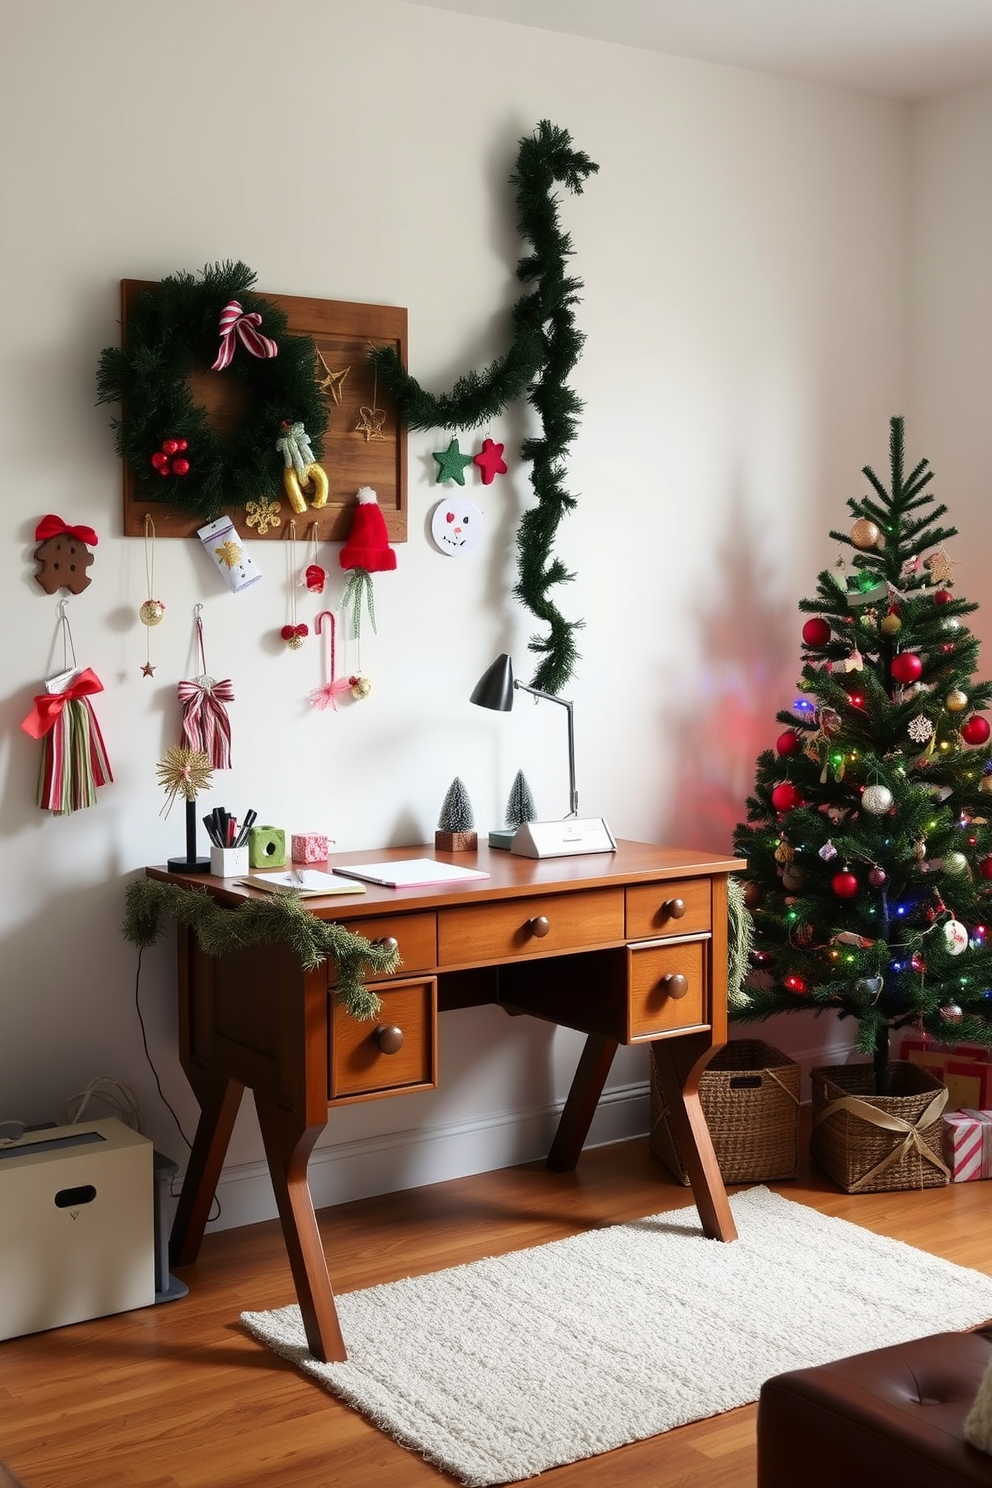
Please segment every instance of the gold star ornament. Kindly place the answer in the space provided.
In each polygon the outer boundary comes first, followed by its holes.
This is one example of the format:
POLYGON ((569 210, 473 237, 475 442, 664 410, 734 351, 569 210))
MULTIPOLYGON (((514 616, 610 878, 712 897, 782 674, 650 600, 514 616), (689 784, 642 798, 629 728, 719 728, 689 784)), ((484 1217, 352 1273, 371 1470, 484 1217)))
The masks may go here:
POLYGON ((323 395, 335 404, 340 404, 342 400, 344 383, 350 371, 350 366, 340 370, 331 370, 318 350, 317 355, 318 362, 323 369, 323 375, 318 377, 318 388, 323 395))
POLYGON ((943 548, 937 550, 925 560, 925 565, 929 571, 931 580, 937 583, 950 583, 953 578, 953 569, 957 564, 956 560, 951 560, 943 548))
POLYGON ((384 410, 362 406, 360 410, 360 417, 354 431, 364 433, 366 442, 385 440, 386 436, 382 430, 386 415, 384 410))

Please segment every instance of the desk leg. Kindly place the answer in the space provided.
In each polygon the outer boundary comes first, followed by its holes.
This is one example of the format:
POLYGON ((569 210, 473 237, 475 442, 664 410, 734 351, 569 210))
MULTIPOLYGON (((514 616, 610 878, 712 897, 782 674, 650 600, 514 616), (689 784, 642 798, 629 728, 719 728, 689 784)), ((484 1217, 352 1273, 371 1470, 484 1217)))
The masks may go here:
POLYGON ((553 1171, 566 1172, 575 1168, 586 1138, 619 1043, 600 1034, 589 1034, 587 1038, 546 1164, 553 1171))
POLYGON ((170 1237, 170 1264, 177 1267, 196 1261, 244 1088, 242 1084, 222 1074, 209 1076, 197 1070, 194 1088, 201 1107, 201 1111, 170 1237))
POLYGON ((707 1045, 704 1039, 688 1037, 656 1041, 652 1047, 661 1092, 670 1120, 672 1132, 683 1158, 704 1232, 710 1238, 728 1242, 737 1239, 737 1232, 699 1098, 699 1079, 720 1045, 707 1045))
POLYGON ((324 1129, 324 1123, 295 1129, 287 1117, 256 1090, 255 1101, 269 1169, 298 1300, 311 1353, 322 1362, 346 1361, 347 1356, 317 1225, 307 1177, 308 1161, 317 1138, 324 1129))

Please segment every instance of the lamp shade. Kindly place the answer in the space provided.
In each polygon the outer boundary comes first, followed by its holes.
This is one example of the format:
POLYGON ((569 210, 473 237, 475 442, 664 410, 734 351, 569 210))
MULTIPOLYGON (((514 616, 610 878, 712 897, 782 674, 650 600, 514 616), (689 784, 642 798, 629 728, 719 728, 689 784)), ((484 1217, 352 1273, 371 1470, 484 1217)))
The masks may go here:
POLYGON ((492 663, 479 680, 471 694, 470 701, 480 706, 497 711, 510 711, 513 705, 514 683, 512 663, 508 654, 503 653, 492 663))

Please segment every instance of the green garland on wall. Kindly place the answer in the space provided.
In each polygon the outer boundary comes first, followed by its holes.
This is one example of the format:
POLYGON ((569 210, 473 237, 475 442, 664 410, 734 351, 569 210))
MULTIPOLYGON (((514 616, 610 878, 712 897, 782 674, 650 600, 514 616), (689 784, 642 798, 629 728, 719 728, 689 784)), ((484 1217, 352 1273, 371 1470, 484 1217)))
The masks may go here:
POLYGON ((97 373, 98 403, 120 403, 122 416, 111 420, 117 452, 130 468, 139 496, 204 520, 216 518, 222 508, 278 498, 282 491, 285 461, 277 446, 283 423, 303 423, 316 460, 321 457, 328 414, 316 377, 316 352, 312 338, 288 333, 286 312, 251 291, 257 275, 241 261, 206 265, 199 280, 189 273, 175 273, 139 293, 128 311, 125 345, 102 350, 97 373), (230 378, 244 390, 245 413, 233 428, 222 434, 215 430, 206 409, 195 401, 189 382, 191 372, 211 367, 219 351, 221 314, 230 301, 237 301, 247 315, 261 315, 260 334, 277 345, 277 355, 259 358, 238 345, 228 366, 216 375, 230 378), (185 441, 179 462, 172 458, 160 472, 151 462, 166 441, 185 441))
POLYGON ((125 892, 125 915, 122 927, 123 938, 140 949, 151 945, 160 936, 162 916, 167 916, 192 929, 204 953, 215 957, 257 945, 287 942, 305 970, 312 970, 332 956, 338 969, 338 997, 351 1015, 363 1021, 377 1017, 382 1001, 362 980, 365 967, 378 975, 390 975, 400 963, 397 950, 376 945, 336 923, 319 920, 305 909, 299 896, 291 894, 244 902, 235 908, 223 908, 205 892, 143 877, 131 881, 125 892))
POLYGON ((566 274, 566 261, 573 253, 570 238, 559 226, 555 185, 560 184, 581 195, 585 178, 599 169, 585 154, 574 150, 568 132, 542 119, 533 135, 520 139, 516 168, 509 181, 515 186, 519 233, 534 249, 519 260, 515 276, 534 288, 520 297, 512 309, 513 342, 509 350, 481 372, 470 371, 456 381, 450 393, 434 396, 405 372, 393 347, 375 348, 369 360, 395 398, 400 418, 411 429, 474 429, 489 423, 524 393, 542 421, 543 436, 523 440, 520 459, 532 462, 531 480, 538 503, 523 514, 517 533, 518 580, 513 593, 548 627, 546 636, 531 636, 528 648, 542 658, 531 682, 537 688, 555 695, 571 676, 577 656, 575 633, 583 622, 566 620, 549 597, 549 589, 574 577, 551 552, 561 518, 577 504, 564 488, 565 460, 583 406, 567 382, 586 338, 576 328, 573 309, 583 282, 566 274))

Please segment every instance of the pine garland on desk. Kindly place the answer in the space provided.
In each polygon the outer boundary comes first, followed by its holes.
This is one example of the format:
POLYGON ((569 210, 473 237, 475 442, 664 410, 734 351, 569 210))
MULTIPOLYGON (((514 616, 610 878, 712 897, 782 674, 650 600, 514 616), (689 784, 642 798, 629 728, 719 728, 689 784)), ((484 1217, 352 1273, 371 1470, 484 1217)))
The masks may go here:
POLYGON ((319 920, 304 908, 299 895, 289 894, 245 902, 235 908, 220 907, 206 892, 147 878, 137 878, 128 885, 125 895, 126 907, 122 930, 123 938, 140 949, 151 945, 160 936, 162 916, 168 916, 193 930, 202 949, 207 955, 218 956, 257 945, 286 941, 306 971, 313 970, 332 956, 338 968, 338 998, 353 1017, 364 1021, 378 1016, 382 1001, 362 980, 366 968, 377 974, 390 975, 400 963, 397 951, 379 946, 333 922, 319 920))
POLYGON ((512 309, 513 342, 508 351, 480 373, 473 370, 456 380, 451 393, 433 396, 404 370, 393 347, 376 347, 369 360, 396 400, 400 418, 410 429, 475 429, 489 424, 524 392, 542 422, 543 436, 523 440, 520 458, 532 462, 531 480, 538 504, 524 513, 517 533, 518 575, 514 595, 549 628, 546 637, 532 636, 528 648, 542 657, 531 685, 555 695, 571 676, 578 656, 574 636, 582 621, 567 621, 548 596, 549 589, 574 577, 551 551, 560 520, 577 502, 564 488, 565 460, 583 405, 566 381, 578 359, 585 337, 576 327, 573 309, 583 282, 564 272, 572 250, 570 237, 559 228, 556 184, 581 195, 585 178, 600 169, 585 153, 573 150, 569 132, 542 119, 533 135, 520 140, 516 170, 509 180, 516 188, 519 232, 534 249, 517 263, 517 279, 535 287, 520 297, 512 309))

